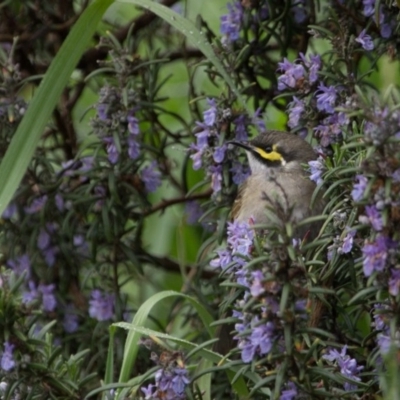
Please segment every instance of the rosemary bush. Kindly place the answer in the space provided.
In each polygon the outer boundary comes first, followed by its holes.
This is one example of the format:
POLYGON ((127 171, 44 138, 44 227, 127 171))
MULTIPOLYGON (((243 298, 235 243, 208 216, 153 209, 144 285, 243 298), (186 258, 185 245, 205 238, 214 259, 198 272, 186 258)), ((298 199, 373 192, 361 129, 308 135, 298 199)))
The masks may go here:
MULTIPOLYGON (((0 10, 0 155, 1 263, 0 276, 0 399, 242 399, 395 399, 400 395, 398 366, 400 323, 400 148, 399 3, 391 0, 280 0, 204 1, 204 10, 194 1, 120 1, 103 0, 58 2, 4 1, 0 10), (295 227, 287 221, 266 228, 230 220, 230 211, 240 186, 251 173, 244 152, 229 145, 230 140, 246 140, 270 129, 289 130, 312 144, 319 158, 304 166, 317 186, 313 197, 324 196, 324 214, 299 223, 306 225, 318 220, 322 226, 316 239, 294 237, 295 227), (219 331, 226 332, 221 340, 233 342, 232 350, 224 356, 212 350, 219 331)), ((282 214, 278 203, 269 212, 282 214)))

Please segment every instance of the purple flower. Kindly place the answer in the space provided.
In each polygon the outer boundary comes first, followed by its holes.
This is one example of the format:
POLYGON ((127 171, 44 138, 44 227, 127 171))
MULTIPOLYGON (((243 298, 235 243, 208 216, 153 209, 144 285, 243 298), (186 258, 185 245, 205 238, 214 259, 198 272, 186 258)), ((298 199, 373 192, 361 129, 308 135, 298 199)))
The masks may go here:
POLYGON ((12 202, 11 202, 3 212, 2 217, 4 219, 11 219, 17 211, 17 207, 16 203, 12 202))
POLYGON ((392 26, 392 24, 388 23, 382 23, 380 27, 380 33, 382 37, 386 39, 391 37, 393 29, 392 26))
POLYGON ((386 11, 386 7, 384 7, 381 3, 379 10, 378 17, 379 15, 379 23, 376 19, 376 23, 380 29, 380 33, 382 37, 387 39, 388 38, 392 35, 393 29, 395 27, 396 23, 396 19, 392 17, 386 11))
POLYGON ((296 386, 293 382, 289 382, 286 389, 282 391, 280 396, 280 400, 291 400, 295 399, 298 394, 298 392, 296 386))
POLYGON ((232 255, 230 251, 226 250, 217 250, 218 257, 212 260, 211 259, 210 266, 211 266, 215 268, 219 268, 224 269, 232 262, 232 255))
POLYGON ((323 161, 323 159, 320 155, 317 160, 309 161, 308 163, 310 167, 310 179, 313 181, 318 185, 322 183, 323 182, 322 175, 323 172, 325 168, 323 161))
POLYGON ((278 90, 282 91, 288 89, 292 88, 292 89, 296 88, 297 84, 299 80, 305 77, 305 70, 302 64, 296 64, 289 62, 285 57, 283 62, 278 63, 278 70, 284 73, 278 77, 278 90))
POLYGON ((337 90, 332 86, 326 86, 322 83, 319 84, 316 96, 317 100, 317 107, 319 111, 323 111, 329 114, 335 113, 334 112, 334 106, 336 101, 337 95, 337 90))
POLYGON ((348 123, 348 118, 346 114, 342 112, 334 113, 329 116, 323 120, 321 124, 314 128, 315 132, 316 132, 316 136, 320 138, 320 144, 324 147, 326 147, 337 140, 337 138, 342 132, 342 127, 348 123))
POLYGON ((254 327, 251 332, 250 336, 242 340, 239 339, 238 347, 242 350, 241 355, 243 362, 247 363, 252 361, 256 355, 264 355, 269 353, 272 348, 273 342, 273 336, 275 329, 273 322, 266 322, 268 323, 258 326, 254 327))
POLYGON ((315 83, 318 79, 318 71, 320 70, 321 64, 321 57, 318 55, 310 55, 310 61, 308 65, 306 64, 308 66, 309 70, 309 79, 310 83, 315 83))
POLYGON ((100 120, 104 121, 107 120, 108 116, 107 114, 108 110, 108 105, 103 103, 100 103, 96 105, 97 114, 100 120))
POLYGON ((320 140, 320 142, 321 146, 326 147, 331 143, 331 138, 329 126, 323 125, 319 125, 315 127, 314 130, 316 133, 316 138, 317 136, 320 140))
POLYGON ((79 171, 82 176, 83 174, 83 178, 86 179, 86 173, 93 169, 94 161, 94 157, 90 156, 88 156, 80 159, 81 166, 80 167, 78 171, 79 171))
POLYGON ((379 333, 377 336, 377 343, 379 347, 381 353, 384 355, 388 354, 392 345, 392 341, 389 335, 384 333, 379 333))
POLYGON ((156 161, 152 161, 150 165, 142 169, 141 174, 141 179, 143 182, 145 186, 146 191, 149 192, 153 192, 157 190, 157 189, 161 184, 161 175, 160 171, 155 168, 158 168, 158 165, 156 161))
POLYGON ((241 22, 243 14, 243 9, 240 1, 236 1, 232 4, 227 5, 229 13, 226 15, 221 16, 221 25, 220 29, 221 33, 227 37, 228 41, 233 42, 239 39, 239 35, 241 26, 241 22))
POLYGON ((378 330, 383 331, 388 329, 389 328, 386 322, 386 321, 385 317, 389 314, 382 313, 381 311, 387 311, 389 307, 385 304, 381 304, 378 303, 374 304, 374 315, 373 313, 374 321, 372 325, 376 328, 374 329, 378 330))
POLYGON ((250 175, 250 171, 249 167, 245 166, 243 166, 240 162, 236 161, 233 161, 232 166, 229 171, 233 174, 232 179, 235 184, 238 185, 242 184, 250 175))
POLYGON ((70 304, 65 310, 63 325, 65 332, 69 333, 73 333, 77 331, 79 326, 79 319, 77 314, 76 313, 74 306, 70 304))
POLYGON ((209 128, 205 123, 199 122, 196 121, 196 125, 202 129, 203 130, 201 130, 195 134, 197 140, 196 141, 196 149, 201 150, 203 150, 208 147, 208 139, 211 135, 210 129, 209 128))
POLYGON ((145 400, 152 400, 156 397, 154 397, 154 393, 155 385, 153 384, 148 384, 150 385, 146 388, 147 387, 142 387, 141 389, 145 396, 145 400))
POLYGON ((15 347, 15 345, 8 342, 4 342, 4 350, 1 359, 1 367, 5 372, 12 370, 16 365, 16 363, 13 356, 13 351, 15 347))
POLYGON ((58 192, 55 196, 55 204, 57 208, 60 212, 63 212, 65 209, 65 205, 64 200, 61 194, 59 193, 58 192))
POLYGON ((77 234, 73 236, 73 245, 77 248, 77 252, 82 255, 86 255, 88 253, 89 249, 89 245, 85 238, 85 236, 81 234, 77 234))
POLYGON ((366 277, 368 277, 375 271, 383 271, 386 265, 389 251, 390 250, 396 247, 396 243, 389 238, 381 235, 375 239, 375 242, 365 243, 362 249, 363 257, 363 270, 366 277))
POLYGON ((393 269, 395 268, 391 269, 391 277, 388 282, 389 289, 389 293, 393 296, 397 296, 399 294, 400 282, 400 269, 393 269))
POLYGON ((361 175, 357 175, 356 178, 359 181, 353 185, 353 189, 351 193, 353 200, 357 202, 361 200, 364 196, 365 191, 367 186, 368 180, 365 176, 361 175))
POLYGON ((146 388, 142 388, 146 400, 182 400, 186 399, 185 390, 190 381, 188 377, 188 372, 186 368, 178 367, 165 369, 159 369, 155 374, 155 384, 151 384, 146 388))
POLYGON ((130 159, 134 159, 133 160, 138 158, 140 154, 140 146, 138 142, 136 140, 133 134, 129 135, 127 139, 128 149, 128 155, 130 159))
POLYGON ((31 265, 29 256, 27 254, 23 254, 15 259, 16 260, 8 260, 7 262, 7 266, 13 270, 16 274, 20 275, 26 271, 28 280, 31 274, 31 265))
POLYGON ((342 246, 338 248, 338 253, 341 254, 345 254, 349 253, 352 249, 353 245, 353 239, 355 235, 356 231, 352 230, 353 231, 348 232, 344 239, 343 240, 342 246))
POLYGON ((38 291, 37 291, 35 283, 31 280, 29 282, 28 280, 28 285, 29 289, 23 292, 22 297, 22 301, 24 304, 28 304, 34 301, 38 298, 38 291))
POLYGON ((37 246, 41 251, 44 258, 48 266, 51 267, 55 264, 56 255, 58 254, 59 250, 58 246, 52 245, 51 240, 51 235, 56 232, 57 226, 55 223, 46 223, 46 226, 40 230, 37 240, 37 246))
POLYGON ((376 206, 366 206, 365 210, 367 215, 368 220, 372 227, 377 231, 381 231, 383 227, 383 222, 381 214, 377 209, 376 206))
POLYGON ((52 284, 47 285, 41 284, 38 286, 38 290, 42 293, 42 307, 44 311, 51 312, 55 310, 57 304, 56 299, 54 293, 55 286, 56 285, 52 284))
POLYGON ((391 176, 394 182, 400 182, 400 168, 397 169, 393 172, 391 176))
POLYGON ((251 249, 253 245, 254 233, 249 224, 235 220, 236 221, 228 223, 227 232, 227 239, 228 243, 232 248, 232 253, 241 255, 246 256, 250 255, 251 249))
POLYGON ((288 125, 290 128, 294 128, 298 126, 303 112, 305 111, 305 107, 304 103, 295 96, 293 96, 293 100, 289 105, 289 118, 288 125))
POLYGON ((207 102, 210 107, 209 109, 203 112, 203 116, 205 125, 209 127, 213 126, 215 124, 217 116, 217 110, 216 103, 215 99, 207 99, 207 102))
POLYGON ((363 14, 368 17, 372 16, 375 12, 375 4, 376 0, 363 0, 363 14))
POLYGON ((56 246, 49 246, 49 247, 43 250, 42 253, 43 256, 47 265, 50 267, 51 267, 55 264, 56 258, 56 256, 59 252, 59 248, 56 246))
POLYGON ((295 22, 298 24, 302 24, 306 21, 308 14, 307 10, 303 7, 299 7, 299 3, 301 6, 304 1, 305 0, 297 0, 291 11, 295 22))
POLYGON ((216 147, 213 154, 213 158, 216 163, 222 163, 225 157, 225 154, 227 146, 225 145, 221 145, 223 146, 216 147))
POLYGON ((243 113, 236 118, 233 122, 235 126, 235 139, 239 141, 246 141, 248 138, 248 136, 246 128, 246 117, 243 113))
POLYGON ((49 234, 45 228, 41 228, 37 239, 37 247, 41 250, 48 248, 51 242, 51 239, 49 234))
POLYGON ((364 30, 366 29, 362 30, 358 37, 354 40, 359 43, 360 43, 364 50, 370 51, 374 49, 374 45, 371 36, 365 33, 367 32, 364 30))
POLYGON ((253 297, 257 297, 264 293, 265 291, 264 284, 263 286, 264 277, 261 271, 257 270, 258 271, 254 271, 251 273, 253 280, 251 284, 250 291, 250 292, 253 297))
POLYGON ((203 211, 199 202, 197 201, 190 201, 185 204, 185 206, 186 220, 188 224, 193 225, 199 223, 199 220, 203 214, 203 211))
POLYGON ((93 290, 91 295, 91 299, 89 301, 89 316, 100 321, 104 321, 109 320, 113 317, 114 301, 114 296, 111 294, 101 293, 100 290, 93 290))
POLYGON ((118 162, 120 153, 119 152, 116 145, 113 137, 106 137, 102 139, 105 144, 106 144, 106 148, 108 156, 108 159, 111 164, 115 164, 118 162))
POLYGON ((210 166, 209 171, 211 174, 211 186, 214 193, 218 193, 222 188, 222 165, 213 165, 215 166, 210 166))
POLYGON ((62 169, 60 170, 58 174, 62 176, 73 176, 75 170, 78 168, 79 164, 78 162, 72 159, 66 161, 61 163, 61 165, 62 169))
POLYGON ((36 198, 31 202, 30 206, 24 208, 25 212, 28 214, 34 214, 40 211, 45 205, 48 199, 48 197, 47 195, 43 195, 41 196, 36 198))
MULTIPOLYGON (((240 268, 242 269, 238 269, 235 273, 236 283, 243 286, 247 288, 249 288, 250 285, 248 279, 247 274, 244 268, 240 268)), ((243 266, 244 265, 243 260, 237 257, 234 257, 234 261, 237 261, 237 265, 236 263, 235 267, 243 266), (242 260, 241 264, 240 261, 240 260, 242 260)))
POLYGON ((131 115, 127 117, 128 125, 128 130, 131 135, 136 136, 140 133, 139 126, 139 122, 137 118, 131 115))
POLYGON ((203 150, 201 149, 196 145, 193 144, 190 146, 191 150, 199 150, 190 156, 190 157, 193 161, 193 168, 194 170, 198 170, 201 168, 202 164, 202 160, 203 150))
MULTIPOLYGON (((358 366, 356 360, 349 357, 349 355, 346 355, 347 350, 347 346, 345 345, 340 353, 335 349, 331 349, 327 354, 321 357, 333 363, 337 363, 340 368, 340 373, 344 376, 353 380, 358 381, 362 380, 358 376, 359 372, 365 367, 361 366, 358 366)), ((346 382, 344 384, 344 389, 348 391, 356 390, 357 386, 350 383, 346 382)))
POLYGON ((171 389, 178 395, 183 395, 186 387, 189 383, 190 381, 188 377, 188 371, 184 368, 180 368, 178 367, 173 370, 174 377, 173 375, 171 382, 172 382, 171 389))
POLYGON ((260 133, 262 133, 266 132, 266 127, 265 122, 261 113, 261 108, 258 108, 255 112, 252 119, 252 123, 254 124, 260 133))

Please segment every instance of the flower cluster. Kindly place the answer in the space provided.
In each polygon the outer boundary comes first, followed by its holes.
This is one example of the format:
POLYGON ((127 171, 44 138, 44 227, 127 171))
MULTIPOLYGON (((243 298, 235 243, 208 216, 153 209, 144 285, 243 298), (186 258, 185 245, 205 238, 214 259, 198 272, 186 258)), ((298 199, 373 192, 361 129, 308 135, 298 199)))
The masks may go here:
POLYGON ((398 328, 393 334, 390 328, 390 320, 393 314, 393 312, 388 304, 382 304, 378 303, 374 305, 373 315, 374 321, 372 322, 372 326, 375 330, 377 334, 376 336, 376 340, 379 350, 382 355, 386 355, 390 352, 391 348, 400 348, 400 344, 399 337, 400 332, 398 328))
POLYGON ((278 71, 283 73, 278 78, 278 90, 282 91, 294 89, 307 94, 318 79, 318 72, 321 67, 321 60, 319 55, 311 55, 309 60, 300 52, 300 59, 293 63, 288 61, 286 58, 281 62, 278 63, 278 71))
MULTIPOLYGON (((209 108, 203 112, 203 122, 196 122, 197 130, 195 134, 196 142, 189 147, 192 153, 190 157, 193 161, 193 168, 197 170, 205 166, 207 175, 211 181, 212 190, 215 195, 223 191, 227 184, 223 178, 224 169, 226 165, 230 166, 229 171, 235 184, 241 184, 249 175, 249 169, 246 164, 238 161, 239 149, 228 150, 228 146, 225 140, 228 139, 224 134, 231 122, 234 127, 234 138, 239 141, 243 141, 247 139, 247 129, 251 121, 244 115, 232 116, 231 111, 227 109, 220 111, 217 106, 215 99, 208 99, 207 101, 209 108)), ((253 124, 259 127, 263 125, 257 115, 253 119, 253 124)))
POLYGON ((340 255, 341 254, 347 254, 351 252, 353 247, 354 237, 357 231, 349 229, 349 227, 346 227, 341 236, 337 235, 334 239, 334 243, 328 247, 328 255, 327 253, 328 260, 331 260, 335 252, 340 255))
POLYGON ((110 294, 101 293, 101 291, 96 289, 92 291, 91 298, 89 302, 89 315, 93 318, 97 319, 99 321, 105 321, 109 320, 113 317, 114 313, 114 295, 110 294))
POLYGON ((397 24, 396 19, 398 13, 398 9, 394 6, 389 6, 376 0, 362 0, 363 6, 363 12, 364 16, 368 18, 379 30, 381 37, 385 39, 389 39, 393 34, 396 24, 397 24))
MULTIPOLYGON (((137 160, 141 154, 140 140, 141 136, 139 121, 136 115, 137 107, 135 107, 136 97, 135 93, 131 90, 127 95, 131 104, 131 108, 127 110, 121 93, 113 86, 105 86, 100 91, 99 101, 96 106, 97 115, 92 121, 94 132, 102 141, 105 147, 109 163, 113 166, 126 161, 131 162, 137 160)), ((149 165, 142 168, 139 174, 147 192, 155 192, 161 184, 161 173, 157 162, 154 159, 149 165)))
POLYGON ((278 400, 294 400, 296 399, 298 395, 298 391, 296 386, 293 382, 289 382, 286 388, 281 392, 280 399, 278 400))
POLYGON ((162 367, 155 372, 155 383, 147 386, 141 389, 145 396, 145 400, 183 400, 187 398, 185 392, 186 388, 190 382, 188 371, 185 366, 181 357, 175 357, 171 355, 162 354, 159 358, 153 355, 153 359, 162 367))
POLYGON ((395 155, 397 153, 396 146, 389 142, 397 138, 398 127, 400 122, 397 111, 392 112, 386 107, 380 108, 375 106, 375 110, 365 125, 364 134, 366 142, 381 148, 381 154, 375 153, 368 159, 364 161, 363 174, 356 175, 351 194, 352 200, 358 205, 363 205, 358 218, 359 222, 368 228, 371 233, 370 237, 365 239, 362 248, 363 271, 365 276, 369 277, 373 274, 378 274, 381 280, 385 281, 390 294, 397 296, 398 292, 397 288, 400 283, 397 262, 399 256, 398 247, 397 229, 398 213, 400 209, 400 199, 398 195, 400 188, 396 175, 400 167, 400 162, 395 155), (385 192, 384 187, 384 181, 391 181, 392 192, 385 192))
MULTIPOLYGON (((96 107, 97 116, 92 122, 95 133, 99 135, 105 145, 109 162, 114 165, 119 161, 124 148, 126 150, 126 154, 130 159, 134 160, 138 158, 140 154, 140 146, 138 141, 138 137, 140 133, 139 122, 133 110, 125 110, 121 106, 123 101, 120 92, 118 92, 116 87, 106 86, 100 90, 99 100, 96 107), (121 135, 114 135, 115 130, 121 135)), ((134 97, 134 93, 130 92, 128 96, 134 97)))
MULTIPOLYGON (((242 362, 248 363, 267 355, 275 348, 275 344, 281 345, 282 335, 282 316, 279 312, 278 299, 282 289, 282 285, 277 277, 275 268, 279 268, 278 255, 272 250, 268 261, 259 269, 254 269, 248 266, 254 255, 255 230, 251 224, 237 221, 232 221, 227 228, 227 248, 217 251, 218 257, 211 261, 211 266, 221 268, 224 272, 229 271, 235 283, 241 285, 243 289, 243 293, 234 306, 233 316, 237 321, 235 326, 237 346, 241 353, 242 362), (260 306, 248 308, 248 301, 255 302, 260 306)), ((304 307, 299 306, 293 312, 295 318, 304 319, 304 307)))
MULTIPOLYGON (((326 360, 340 368, 340 373, 345 377, 350 379, 354 381, 359 381, 361 380, 359 376, 360 371, 364 369, 364 367, 358 365, 356 359, 350 357, 347 353, 347 346, 345 345, 339 353, 336 349, 332 349, 325 355, 322 357, 326 360)), ((344 389, 347 391, 357 390, 357 386, 349 382, 344 382, 344 389)))
POLYGON ((300 58, 293 63, 285 59, 278 64, 278 71, 283 72, 278 78, 278 91, 296 91, 297 95, 293 95, 292 101, 288 105, 288 126, 300 132, 302 131, 302 127, 305 122, 310 123, 310 116, 317 116, 314 123, 313 131, 323 149, 336 142, 341 139, 342 132, 349 123, 349 119, 343 111, 336 111, 336 108, 344 106, 340 104, 343 97, 342 89, 332 85, 328 85, 320 79, 318 73, 321 69, 322 63, 320 56, 316 55, 310 55, 308 59, 300 52, 300 58))
POLYGON ((236 1, 232 4, 227 4, 228 10, 228 14, 222 16, 221 19, 221 29, 220 27, 221 32, 224 36, 227 42, 233 42, 239 39, 239 37, 243 15, 243 7, 240 1, 236 1))
POLYGON ((254 238, 254 231, 251 225, 247 223, 236 220, 228 223, 227 232, 227 241, 229 246, 221 250, 217 250, 218 256, 210 262, 211 267, 224 269, 229 266, 233 268, 235 271, 241 268, 246 262, 246 258, 250 257, 254 238))

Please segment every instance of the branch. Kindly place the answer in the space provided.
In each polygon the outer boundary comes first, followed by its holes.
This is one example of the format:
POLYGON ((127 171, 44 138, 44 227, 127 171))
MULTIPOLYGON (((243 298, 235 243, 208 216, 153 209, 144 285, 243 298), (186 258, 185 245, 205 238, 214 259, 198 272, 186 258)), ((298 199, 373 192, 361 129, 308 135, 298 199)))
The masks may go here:
POLYGON ((164 211, 167 207, 178 204, 196 200, 205 199, 209 198, 212 194, 212 190, 211 189, 206 192, 195 195, 193 195, 189 197, 184 196, 184 197, 177 198, 166 200, 162 200, 159 204, 155 205, 150 209, 144 213, 144 217, 152 214, 158 211, 164 211))
MULTIPOLYGON (((142 13, 142 15, 130 22, 122 28, 113 34, 118 41, 122 42, 126 39, 129 32, 134 36, 137 32, 146 27, 159 16, 149 12, 142 13)), ((78 65, 78 67, 90 71, 98 67, 98 61, 105 59, 108 55, 108 50, 103 48, 91 48, 82 56, 81 60, 78 65)), ((169 7, 173 5, 180 0, 163 0, 160 4, 169 7)))

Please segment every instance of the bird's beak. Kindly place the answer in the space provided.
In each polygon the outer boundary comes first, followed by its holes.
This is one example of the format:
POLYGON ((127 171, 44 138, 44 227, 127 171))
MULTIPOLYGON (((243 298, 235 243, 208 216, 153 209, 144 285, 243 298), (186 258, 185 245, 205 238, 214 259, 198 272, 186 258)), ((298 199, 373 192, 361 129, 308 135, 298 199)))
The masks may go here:
POLYGON ((243 142, 232 140, 233 141, 229 141, 226 143, 231 144, 240 147, 241 147, 248 151, 254 152, 254 147, 247 142, 243 142))

